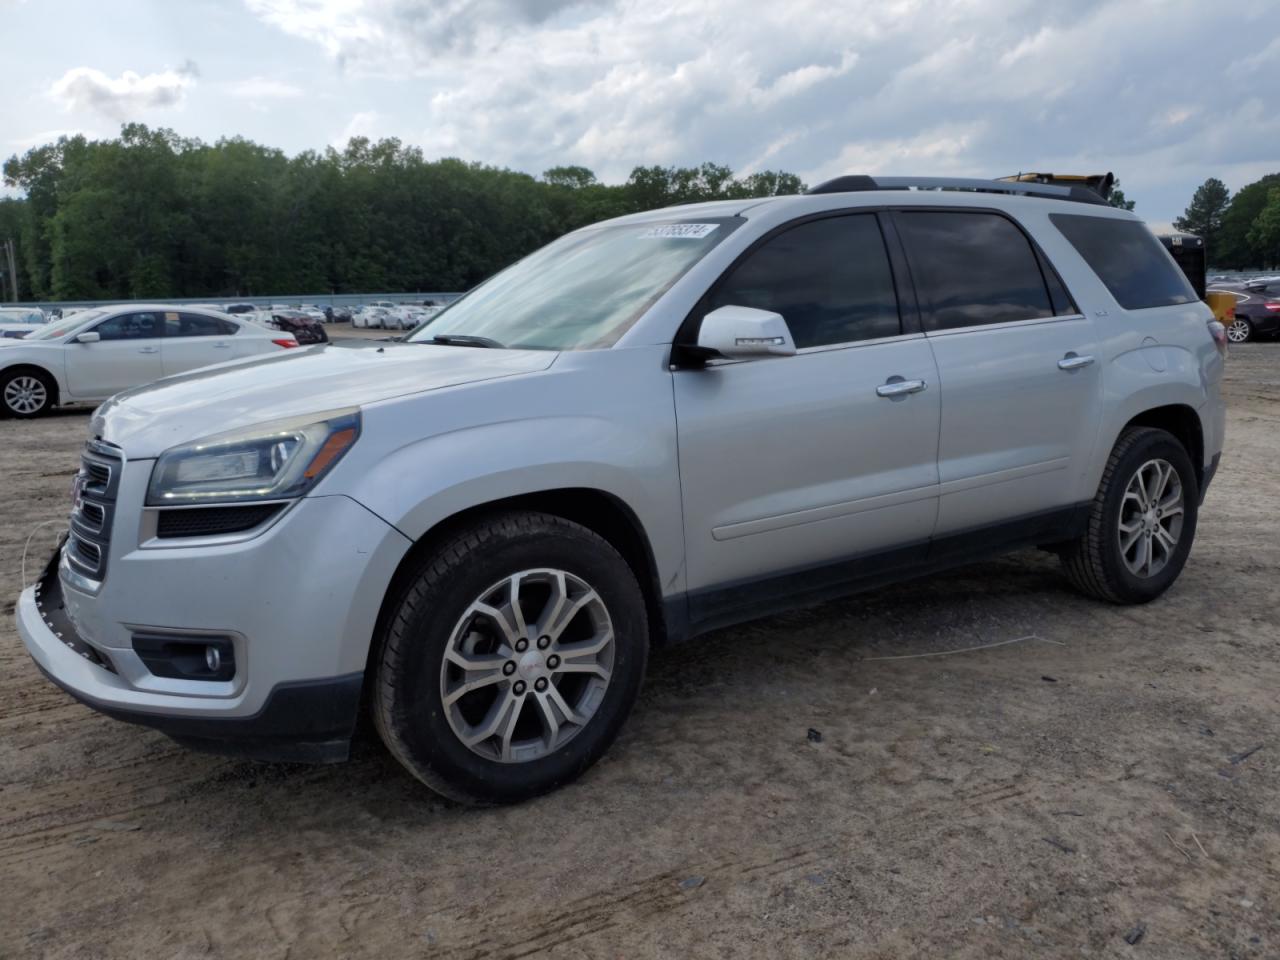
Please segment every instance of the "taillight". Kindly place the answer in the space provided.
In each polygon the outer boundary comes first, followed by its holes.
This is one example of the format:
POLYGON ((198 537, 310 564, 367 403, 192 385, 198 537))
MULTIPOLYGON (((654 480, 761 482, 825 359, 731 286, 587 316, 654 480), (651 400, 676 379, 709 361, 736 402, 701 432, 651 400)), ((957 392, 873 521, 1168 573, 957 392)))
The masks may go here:
POLYGON ((1264 302, 1264 307, 1269 311, 1276 312, 1280 312, 1280 301, 1272 300, 1264 302))
POLYGON ((1220 354, 1225 357, 1228 350, 1228 340, 1225 326, 1217 320, 1212 320, 1207 323, 1209 331, 1220 354))
POLYGON ((290 348, 299 347, 300 345, 296 339, 292 338, 272 339, 273 343, 283 348, 290 348))

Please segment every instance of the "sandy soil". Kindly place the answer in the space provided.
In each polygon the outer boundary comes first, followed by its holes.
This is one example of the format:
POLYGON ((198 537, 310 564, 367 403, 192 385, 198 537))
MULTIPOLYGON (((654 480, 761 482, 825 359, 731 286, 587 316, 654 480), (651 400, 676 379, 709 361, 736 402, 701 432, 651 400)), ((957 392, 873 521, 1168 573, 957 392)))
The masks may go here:
MULTIPOLYGON (((1280 663, 1276 592, 1280 563, 1280 345, 1232 349, 1228 451, 1202 514, 1200 537, 1183 577, 1166 598, 1142 609, 1107 607, 1072 594, 1049 557, 1033 552, 723 632, 654 657, 645 693, 620 743, 579 784, 519 808, 477 811, 446 806, 404 774, 371 739, 346 766, 257 765, 189 753, 157 734, 94 715, 45 682, 28 660, 10 622, 24 540, 38 522, 63 517, 87 417, 82 412, 0 426, 6 494, 0 508, 0 953, 1 957, 524 957, 740 957, 1280 957, 1280 663), (1031 635, 1045 639, 938 658, 882 660, 1031 635)), ((35 536, 36 557, 48 554, 49 527, 35 536)))

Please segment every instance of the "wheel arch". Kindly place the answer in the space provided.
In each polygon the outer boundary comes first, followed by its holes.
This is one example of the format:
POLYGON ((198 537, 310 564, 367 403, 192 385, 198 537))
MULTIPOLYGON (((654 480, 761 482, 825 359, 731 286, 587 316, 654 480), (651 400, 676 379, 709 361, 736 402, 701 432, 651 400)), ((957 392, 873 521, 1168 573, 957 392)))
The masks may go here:
POLYGON ((1132 417, 1123 427, 1121 434, 1133 427, 1151 427, 1161 429, 1173 435, 1183 445, 1192 461, 1196 476, 1198 490, 1203 488, 1205 466, 1204 459, 1204 429, 1198 412, 1187 404, 1168 404, 1146 410, 1132 417))
POLYGON ((665 643, 675 625, 670 623, 664 605, 657 565, 649 538, 634 511, 616 495, 595 488, 567 487, 524 493, 473 505, 442 519, 419 537, 401 559, 384 593, 366 663, 366 682, 371 675, 379 655, 387 621, 415 572, 429 555, 457 531, 495 514, 517 511, 534 511, 558 516, 583 526, 600 536, 618 550, 635 574, 645 600, 647 614, 655 642, 665 643))

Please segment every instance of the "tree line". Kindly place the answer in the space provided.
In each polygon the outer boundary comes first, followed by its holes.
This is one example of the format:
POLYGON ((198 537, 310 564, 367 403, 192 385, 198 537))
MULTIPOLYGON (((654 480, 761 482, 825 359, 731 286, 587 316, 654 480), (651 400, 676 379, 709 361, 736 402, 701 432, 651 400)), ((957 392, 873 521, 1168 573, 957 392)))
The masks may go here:
MULTIPOLYGON (((22 197, 0 200, 0 240, 15 239, 19 289, 23 299, 48 300, 264 296, 289 293, 464 290, 563 232, 603 219, 672 204, 803 192, 805 186, 795 174, 769 170, 737 178, 729 167, 708 162, 696 167, 638 166, 623 184, 603 184, 584 166, 557 166, 538 176, 456 159, 426 160, 420 150, 393 139, 352 138, 344 147, 289 155, 236 136, 210 144, 139 124, 125 124, 116 139, 62 138, 5 161, 4 184, 21 189, 22 197)), ((1213 267, 1270 269, 1280 264, 1280 177, 1277 172, 1231 194, 1215 177, 1201 185, 1176 227, 1205 237, 1213 267)), ((1132 208, 1117 188, 1110 202, 1132 208)), ((0 289, 0 299, 13 299, 12 290, 0 289)))
POLYGON ((24 197, 0 200, 0 239, 15 238, 22 299, 48 300, 258 296, 299 292, 462 291, 560 234, 598 220, 670 204, 803 192, 804 184, 794 174, 767 170, 736 178, 730 168, 712 163, 690 168, 637 166, 624 184, 606 185, 584 166, 555 167, 538 176, 456 159, 426 160, 419 149, 392 139, 353 138, 342 148, 288 155, 237 136, 210 144, 139 124, 126 124, 117 139, 92 141, 78 135, 34 148, 4 163, 4 183, 22 189, 24 197))
POLYGON ((1205 241, 1209 263, 1212 267, 1241 270, 1280 268, 1280 173, 1273 173, 1243 187, 1232 196, 1222 180, 1210 177, 1198 188, 1183 215, 1173 222, 1176 229, 1201 236, 1205 241))

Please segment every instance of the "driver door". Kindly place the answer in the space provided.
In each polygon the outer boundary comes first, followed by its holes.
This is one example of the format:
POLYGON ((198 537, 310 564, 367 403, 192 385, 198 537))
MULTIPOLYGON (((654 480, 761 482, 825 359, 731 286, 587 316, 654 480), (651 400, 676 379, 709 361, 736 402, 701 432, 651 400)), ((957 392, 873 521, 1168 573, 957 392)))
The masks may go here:
POLYGON ((126 389, 156 380, 164 375, 161 350, 163 335, 161 314, 152 312, 137 312, 118 315, 104 320, 91 329, 102 337, 95 343, 67 343, 66 348, 65 367, 68 391, 74 398, 88 400, 106 398, 126 389))
POLYGON ((889 252, 876 213, 855 213, 805 221, 769 236, 730 269, 699 307, 702 313, 730 304, 781 313, 797 345, 796 356, 709 362, 705 369, 680 369, 674 373, 679 455, 684 511, 690 618, 694 626, 730 622, 897 565, 909 564, 924 557, 937 515, 940 396, 932 353, 913 316, 902 317, 889 252), (904 381, 920 384, 910 392, 877 389, 904 381))

